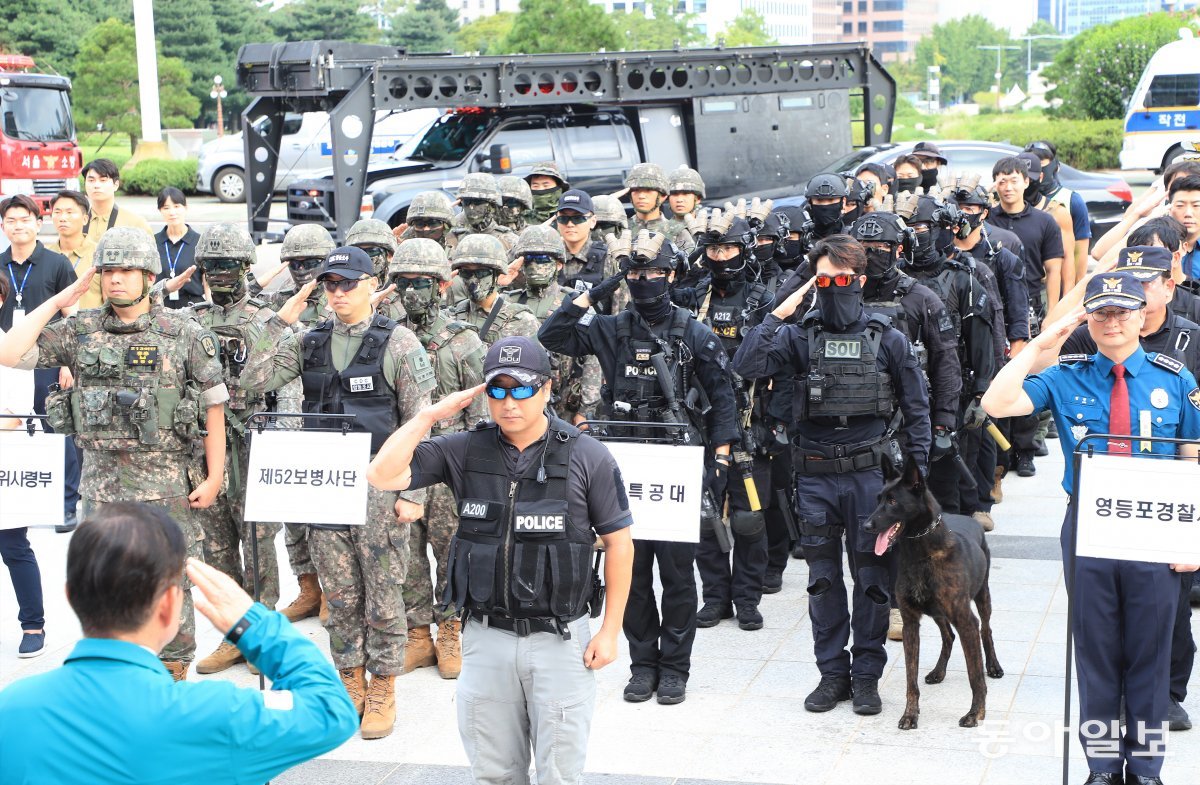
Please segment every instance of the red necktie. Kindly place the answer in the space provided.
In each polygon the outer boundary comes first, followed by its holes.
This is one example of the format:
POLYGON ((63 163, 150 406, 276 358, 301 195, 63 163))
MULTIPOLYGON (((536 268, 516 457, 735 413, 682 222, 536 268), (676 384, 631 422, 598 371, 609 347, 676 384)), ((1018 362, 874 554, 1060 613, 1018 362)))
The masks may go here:
MULTIPOLYGON (((1125 369, 1123 364, 1115 364, 1112 369, 1115 378, 1110 397, 1109 433, 1113 435, 1131 437, 1130 422, 1130 411, 1127 385, 1125 379, 1125 369)), ((1110 439, 1108 448, 1109 454, 1124 455, 1131 455, 1131 439, 1110 439)))

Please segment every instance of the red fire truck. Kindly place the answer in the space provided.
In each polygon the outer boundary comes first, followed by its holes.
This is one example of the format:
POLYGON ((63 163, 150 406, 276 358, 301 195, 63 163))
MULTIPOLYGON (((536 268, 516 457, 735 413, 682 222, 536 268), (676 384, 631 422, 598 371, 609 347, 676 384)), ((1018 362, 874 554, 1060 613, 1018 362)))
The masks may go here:
POLYGON ((82 156, 77 142, 70 101, 71 82, 67 77, 34 72, 34 60, 22 55, 0 54, 0 195, 5 197, 20 194, 32 195, 44 212, 48 211, 51 198, 64 187, 78 190, 82 156))

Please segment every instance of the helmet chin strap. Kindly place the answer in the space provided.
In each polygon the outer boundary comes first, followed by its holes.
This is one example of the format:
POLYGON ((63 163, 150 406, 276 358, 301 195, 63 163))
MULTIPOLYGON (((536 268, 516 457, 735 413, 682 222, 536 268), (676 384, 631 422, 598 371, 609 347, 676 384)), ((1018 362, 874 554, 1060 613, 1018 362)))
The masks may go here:
POLYGON ((142 292, 138 297, 133 299, 123 298, 116 298, 108 297, 107 302, 114 306, 123 308, 135 306, 148 296, 150 289, 149 276, 147 272, 142 270, 142 292))

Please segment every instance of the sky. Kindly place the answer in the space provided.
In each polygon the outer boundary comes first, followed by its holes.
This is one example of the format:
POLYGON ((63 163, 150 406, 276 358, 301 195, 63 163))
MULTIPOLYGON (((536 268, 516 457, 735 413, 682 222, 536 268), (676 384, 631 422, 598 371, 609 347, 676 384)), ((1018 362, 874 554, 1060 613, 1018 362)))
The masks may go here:
POLYGON ((1034 22, 1036 15, 1036 0, 1005 0, 1001 2, 994 0, 941 0, 939 11, 939 22, 975 14, 983 16, 995 25, 1008 30, 1015 36, 1023 35, 1034 22))

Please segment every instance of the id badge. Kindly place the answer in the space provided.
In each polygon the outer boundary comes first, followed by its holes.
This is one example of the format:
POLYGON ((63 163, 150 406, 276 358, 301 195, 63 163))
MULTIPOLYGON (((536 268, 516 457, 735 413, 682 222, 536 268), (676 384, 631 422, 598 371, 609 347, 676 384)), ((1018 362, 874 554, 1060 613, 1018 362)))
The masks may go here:
POLYGON ((21 308, 15 308, 13 314, 12 323, 14 327, 19 323, 25 318, 26 314, 25 310, 21 308))
POLYGON ((180 298, 178 289, 169 293, 168 299, 174 301, 178 301, 180 298))

